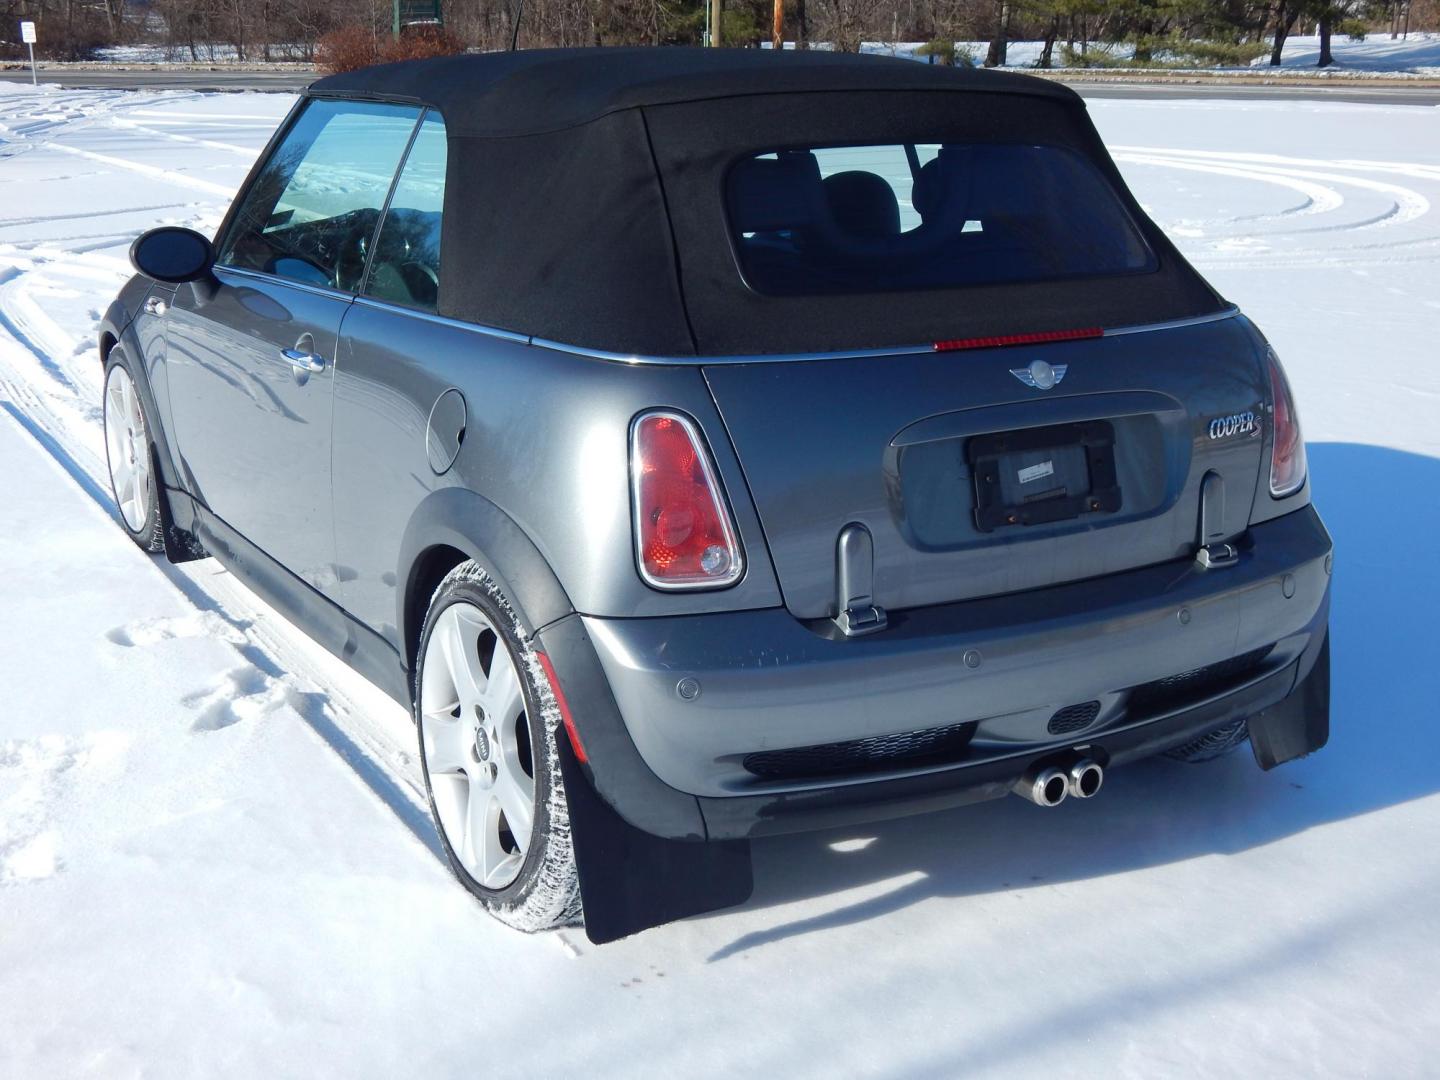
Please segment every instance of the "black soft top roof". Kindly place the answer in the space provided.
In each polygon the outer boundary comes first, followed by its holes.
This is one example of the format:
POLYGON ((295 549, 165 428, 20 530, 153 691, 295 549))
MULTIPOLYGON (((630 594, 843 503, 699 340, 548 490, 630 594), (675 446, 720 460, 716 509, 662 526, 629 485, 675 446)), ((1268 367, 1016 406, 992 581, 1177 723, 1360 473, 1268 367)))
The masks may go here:
POLYGON ((815 52, 666 48, 546 50, 461 56, 370 68, 319 80, 309 94, 408 103, 436 108, 445 119, 449 148, 438 309, 442 315, 556 342, 619 353, 671 357, 819 352, 912 344, 954 338, 1160 321, 1213 312, 1222 303, 1149 221, 1127 191, 1076 94, 1061 86, 1021 75, 945 68, 900 59, 815 52), (788 147, 920 142, 1018 143, 1064 147, 1092 161, 1116 191, 1159 258, 1156 272, 1118 277, 850 295, 773 297, 751 291, 738 269, 722 194, 727 170, 742 155, 788 147))
POLYGON ((503 136, 534 134, 575 126, 623 109, 759 94, 883 90, 940 90, 1018 94, 1078 101, 1074 92, 1058 84, 1017 74, 946 67, 892 58, 812 50, 777 53, 764 50, 654 47, 557 49, 454 56, 371 67, 324 78, 311 85, 310 95, 356 97, 414 102, 439 109, 452 135, 503 136))

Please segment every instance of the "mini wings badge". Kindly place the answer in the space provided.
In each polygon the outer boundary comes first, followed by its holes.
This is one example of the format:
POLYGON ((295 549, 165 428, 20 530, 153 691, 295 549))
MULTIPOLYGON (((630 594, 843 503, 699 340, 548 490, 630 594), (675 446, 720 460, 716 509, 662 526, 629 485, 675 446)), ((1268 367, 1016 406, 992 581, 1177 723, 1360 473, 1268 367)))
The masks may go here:
POLYGON ((1042 390, 1049 390, 1060 383, 1068 370, 1068 365, 1052 365, 1045 361, 1037 359, 1026 368, 1010 369, 1011 374, 1027 386, 1042 390))

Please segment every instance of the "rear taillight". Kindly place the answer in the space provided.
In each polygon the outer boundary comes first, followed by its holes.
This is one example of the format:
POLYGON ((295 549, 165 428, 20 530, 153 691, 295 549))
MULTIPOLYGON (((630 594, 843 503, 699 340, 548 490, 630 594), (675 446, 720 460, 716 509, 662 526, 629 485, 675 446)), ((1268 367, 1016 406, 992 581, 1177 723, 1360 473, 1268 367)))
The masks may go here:
POLYGON ((1273 497, 1280 498, 1293 494, 1303 486, 1307 471, 1307 462, 1304 442, 1293 398, 1285 374, 1276 354, 1272 349, 1268 351, 1268 367, 1273 403, 1273 435, 1270 474, 1270 491, 1273 497))
POLYGON ((633 424, 631 439, 631 462, 637 555, 641 576, 651 586, 663 589, 686 589, 722 587, 738 581, 743 571, 743 557, 706 446, 694 423, 678 413, 658 411, 641 415, 633 424))

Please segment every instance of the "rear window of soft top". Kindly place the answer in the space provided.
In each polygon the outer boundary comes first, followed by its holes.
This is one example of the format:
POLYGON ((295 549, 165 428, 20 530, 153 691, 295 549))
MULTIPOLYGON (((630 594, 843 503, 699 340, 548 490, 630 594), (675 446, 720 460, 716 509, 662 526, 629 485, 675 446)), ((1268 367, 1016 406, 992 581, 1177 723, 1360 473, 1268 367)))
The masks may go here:
POLYGON ((1138 273, 1155 269, 1155 258, 1112 186, 1091 162, 1071 150, 1047 145, 914 143, 792 148, 744 157, 729 170, 726 186, 729 221, 741 271, 752 290, 769 295, 816 295, 925 290, 1138 273))

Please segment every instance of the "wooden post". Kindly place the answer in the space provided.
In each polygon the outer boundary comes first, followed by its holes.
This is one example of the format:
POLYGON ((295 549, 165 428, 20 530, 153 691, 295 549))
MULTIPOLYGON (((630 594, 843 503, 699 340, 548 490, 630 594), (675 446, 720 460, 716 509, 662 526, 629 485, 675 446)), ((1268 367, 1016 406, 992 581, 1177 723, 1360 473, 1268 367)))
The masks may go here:
POLYGON ((722 44, 721 27, 722 4, 721 0, 711 0, 710 7, 710 16, 711 20, 710 31, 710 40, 709 44, 713 47, 718 47, 722 44))
POLYGON ((772 48, 776 50, 783 50, 784 40, 784 0, 774 0, 773 15, 772 48))

